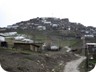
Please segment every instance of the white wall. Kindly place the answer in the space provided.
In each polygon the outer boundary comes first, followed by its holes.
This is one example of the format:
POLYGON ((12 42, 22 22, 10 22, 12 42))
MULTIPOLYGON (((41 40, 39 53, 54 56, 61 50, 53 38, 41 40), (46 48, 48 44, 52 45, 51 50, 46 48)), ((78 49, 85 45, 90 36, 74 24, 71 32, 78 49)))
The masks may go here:
POLYGON ((1 36, 0 37, 0 41, 5 41, 5 37, 1 36))

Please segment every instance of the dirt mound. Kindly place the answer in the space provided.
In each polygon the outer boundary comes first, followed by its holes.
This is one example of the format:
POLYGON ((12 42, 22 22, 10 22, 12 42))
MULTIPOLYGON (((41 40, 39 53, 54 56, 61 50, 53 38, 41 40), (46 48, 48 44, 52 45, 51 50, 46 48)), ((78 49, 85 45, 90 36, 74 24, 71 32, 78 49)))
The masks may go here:
POLYGON ((61 53, 57 54, 56 53, 52 55, 51 55, 44 53, 29 53, 17 52, 12 50, 8 50, 4 49, 5 50, 0 50, 0 60, 2 67, 6 70, 10 72, 62 72, 66 63, 67 62, 73 59, 77 59, 76 58, 74 54, 61 54, 63 53, 59 54, 61 53))

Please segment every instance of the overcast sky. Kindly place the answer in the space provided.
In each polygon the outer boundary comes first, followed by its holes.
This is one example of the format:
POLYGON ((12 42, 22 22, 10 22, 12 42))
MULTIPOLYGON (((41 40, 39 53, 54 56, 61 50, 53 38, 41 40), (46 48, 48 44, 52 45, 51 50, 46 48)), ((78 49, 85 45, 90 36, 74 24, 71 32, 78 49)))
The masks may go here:
POLYGON ((50 17, 65 18, 69 18, 70 21, 73 22, 81 23, 86 26, 95 26, 96 28, 96 4, 95 0, 0 0, 0 27, 4 27, 5 26, 14 24, 14 23, 27 20, 38 17, 50 17))

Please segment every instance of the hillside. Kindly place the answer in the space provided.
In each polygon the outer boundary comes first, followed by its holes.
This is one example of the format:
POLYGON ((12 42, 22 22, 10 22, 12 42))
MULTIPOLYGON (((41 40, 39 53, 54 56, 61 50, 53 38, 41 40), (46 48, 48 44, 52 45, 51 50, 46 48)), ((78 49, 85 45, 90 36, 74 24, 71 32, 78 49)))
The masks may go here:
POLYGON ((56 33, 60 33, 61 36, 64 36, 62 35, 67 36, 71 36, 69 35, 74 36, 78 36, 79 34, 79 36, 83 34, 92 34, 92 33, 96 34, 96 28, 91 26, 89 26, 87 27, 80 23, 72 22, 70 22, 68 18, 63 19, 57 18, 46 17, 44 18, 45 17, 41 18, 37 17, 38 18, 34 18, 27 21, 22 21, 12 25, 8 25, 7 28, 7 29, 12 30, 10 29, 20 31, 24 31, 33 32, 31 31, 35 32, 33 31, 38 31, 42 32, 42 30, 44 34, 47 33, 45 34, 50 34, 54 33, 55 30, 56 33))
POLYGON ((70 22, 68 18, 62 19, 58 18, 46 17, 41 17, 43 18, 36 17, 38 18, 34 18, 27 21, 22 21, 12 25, 8 25, 6 29, 6 31, 16 31, 20 34, 25 34, 32 37, 31 38, 31 39, 44 42, 49 41, 54 42, 52 43, 58 44, 58 43, 62 45, 62 43, 64 43, 63 41, 67 39, 67 40, 70 39, 68 40, 75 38, 75 39, 79 39, 82 37, 80 36, 87 35, 96 35, 96 28, 91 26, 89 26, 87 27, 80 23, 72 22, 70 22))
POLYGON ((0 48, 0 62, 3 68, 6 70, 10 72, 63 72, 64 67, 66 63, 67 62, 73 60, 78 58, 73 54, 64 53, 58 52, 60 53, 54 52, 38 53, 31 52, 19 51, 8 49, 4 49, 0 48))
MULTIPOLYGON (((75 63, 76 63, 75 68, 73 67, 75 69, 77 69, 80 63, 82 62, 82 58, 80 55, 79 57, 81 57, 80 60, 76 58, 78 58, 78 55, 74 54, 76 53, 82 55, 83 51, 82 47, 83 47, 84 40, 85 40, 85 44, 87 42, 96 42, 96 28, 91 26, 89 26, 87 27, 80 23, 72 22, 70 22, 68 18, 63 19, 57 18, 45 17, 47 18, 42 18, 36 17, 38 18, 34 18, 27 21, 22 21, 12 25, 8 25, 8 26, 4 28, 0 28, 0 32, 1 36, 4 35, 6 42, 8 42, 9 47, 5 49, 2 47, 0 47, 0 62, 2 63, 2 67, 7 70, 11 72, 26 72, 26 71, 30 72, 34 71, 32 72, 62 72, 67 62, 69 62, 68 67, 70 69, 69 64, 73 65, 75 63), (24 50, 25 51, 19 50, 21 51, 12 48, 14 48, 14 42, 37 43, 42 43, 42 51, 41 53, 28 51, 24 50), (53 46, 58 47, 61 49, 58 51, 49 51, 45 49, 43 51, 43 45, 46 44, 46 47, 50 48, 53 46), (73 61, 74 60, 77 59, 76 61, 77 62, 73 61), (83 38, 85 35, 85 39, 84 39, 83 38), (71 64, 71 60, 73 62, 71 64), (78 60, 79 60, 79 64, 78 61, 78 60), (21 38, 23 39, 20 39, 21 38), (77 52, 74 52, 75 51, 77 52), (8 64, 9 63, 11 64, 8 64)), ((85 65, 80 65, 81 66, 79 67, 84 66, 85 68, 85 65)), ((85 69, 82 67, 81 70, 85 69)), ((21 48, 23 48, 22 46, 21 48)), ((20 45, 19 46, 20 48, 20 45)), ((68 69, 67 70, 68 72, 68 69)))

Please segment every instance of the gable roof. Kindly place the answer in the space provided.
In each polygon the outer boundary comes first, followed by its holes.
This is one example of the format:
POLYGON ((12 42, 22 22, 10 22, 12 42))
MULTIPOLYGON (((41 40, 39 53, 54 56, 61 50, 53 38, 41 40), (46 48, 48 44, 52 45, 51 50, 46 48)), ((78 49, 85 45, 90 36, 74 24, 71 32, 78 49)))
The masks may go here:
POLYGON ((86 43, 86 45, 95 45, 96 47, 96 43, 86 43))

